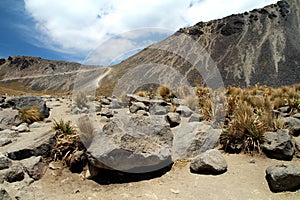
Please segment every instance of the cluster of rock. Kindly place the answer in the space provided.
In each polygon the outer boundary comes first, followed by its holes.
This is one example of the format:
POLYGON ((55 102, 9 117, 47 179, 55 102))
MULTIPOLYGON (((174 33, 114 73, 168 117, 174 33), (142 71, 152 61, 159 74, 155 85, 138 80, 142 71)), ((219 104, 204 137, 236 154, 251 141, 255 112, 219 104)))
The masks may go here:
MULTIPOLYGON (((196 113, 188 107, 180 103, 179 99, 175 109, 173 104, 161 99, 151 99, 131 94, 126 96, 130 103, 124 103, 120 102, 115 98, 100 97, 100 109, 95 109, 96 116, 100 116, 99 123, 103 123, 102 128, 98 132, 90 145, 87 150, 91 175, 96 175, 98 170, 102 168, 130 172, 149 172, 159 170, 172 164, 173 160, 190 158, 215 147, 218 145, 221 129, 214 129, 211 123, 204 121, 202 116, 196 113)), ((99 108, 98 102, 92 102, 95 107, 99 108)))
MULTIPOLYGON (((192 173, 209 174, 221 174, 227 171, 227 165, 226 161, 220 152, 214 148, 218 146, 222 130, 215 128, 212 123, 204 120, 202 115, 195 112, 188 107, 182 104, 180 100, 175 99, 172 103, 159 99, 152 99, 130 94, 125 95, 130 103, 126 104, 120 102, 115 98, 100 97, 100 102, 93 102, 96 107, 96 115, 100 117, 100 121, 103 125, 97 133, 91 144, 87 147, 87 151, 89 163, 90 174, 95 177, 100 169, 108 169, 129 172, 148 172, 158 170, 167 166, 177 159, 191 159, 190 169, 192 173), (173 108, 175 101, 176 109, 173 108)), ((288 128, 279 130, 276 132, 266 132, 264 135, 265 140, 262 146, 265 153, 268 157, 287 161, 292 159, 298 150, 299 143, 295 139, 299 135, 297 132, 300 121, 297 114, 291 117, 283 113, 282 107, 278 111, 280 115, 285 116, 285 122, 288 128)), ((266 177, 272 191, 280 191, 293 190, 300 184, 294 181, 293 184, 282 184, 281 189, 276 189, 276 185, 281 184, 280 176, 284 177, 283 181, 297 179, 300 171, 297 167, 286 163, 287 168, 292 170, 285 170, 281 165, 270 166, 266 171, 267 175, 266 177)))
MULTIPOLYGON (((43 157, 48 157, 50 154, 51 148, 54 143, 50 130, 38 132, 34 132, 34 130, 39 129, 43 123, 50 122, 47 118, 49 115, 49 109, 46 105, 45 101, 40 97, 34 96, 24 96, 9 98, 3 95, 0 99, 0 179, 0 199, 12 199, 8 192, 13 187, 5 187, 12 183, 22 181, 25 185, 29 185, 34 181, 40 179, 46 170, 46 162, 44 162, 43 157), (23 122, 19 111, 22 109, 27 109, 36 108, 40 108, 39 110, 41 118, 45 122, 36 122, 29 124, 23 122)), ((22 191, 20 190, 15 194, 15 198, 22 196, 22 191)))

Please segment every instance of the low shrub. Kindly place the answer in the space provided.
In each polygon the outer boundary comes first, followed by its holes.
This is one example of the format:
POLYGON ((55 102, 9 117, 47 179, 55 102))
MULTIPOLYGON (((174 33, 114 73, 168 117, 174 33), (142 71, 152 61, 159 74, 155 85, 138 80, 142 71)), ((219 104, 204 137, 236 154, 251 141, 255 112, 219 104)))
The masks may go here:
POLYGON ((44 118, 43 117, 40 111, 40 106, 36 106, 34 107, 33 107, 29 109, 20 109, 19 111, 21 118, 22 121, 27 123, 30 124, 34 122, 40 121, 44 118))

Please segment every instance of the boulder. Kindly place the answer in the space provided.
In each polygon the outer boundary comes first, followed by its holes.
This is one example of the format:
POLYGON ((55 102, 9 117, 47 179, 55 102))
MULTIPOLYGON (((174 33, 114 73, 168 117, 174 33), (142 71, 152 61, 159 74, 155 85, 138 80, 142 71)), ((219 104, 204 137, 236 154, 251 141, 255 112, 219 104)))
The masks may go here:
POLYGON ((289 129, 290 136, 291 135, 295 137, 298 137, 300 134, 300 126, 295 126, 289 129))
POLYGON ((173 160, 178 159, 185 159, 194 157, 208 150, 215 148, 219 143, 219 139, 222 131, 219 129, 213 129, 211 125, 204 121, 203 122, 181 123, 179 126, 172 129, 174 134, 173 147, 172 154, 173 160))
POLYGON ((179 125, 181 121, 180 114, 178 113, 173 113, 171 112, 166 115, 166 119, 169 123, 171 128, 175 127, 179 125))
POLYGON ((264 133, 264 137, 263 150, 267 156, 273 158, 283 160, 291 160, 293 157, 295 151, 294 150, 293 145, 292 138, 289 134, 289 131, 286 129, 282 129, 275 132, 266 132, 264 133))
POLYGON ((298 189, 300 189, 300 169, 297 167, 293 165, 289 164, 274 164, 276 165, 269 166, 266 170, 266 178, 268 182, 271 191, 275 192, 290 191, 294 191, 298 189))
POLYGON ((22 165, 23 165, 25 170, 28 174, 29 176, 35 180, 39 180, 42 177, 46 170, 46 165, 43 161, 41 156, 36 157, 34 156, 20 161, 22 165))
POLYGON ((192 160, 190 166, 191 172, 203 174, 219 174, 223 173, 227 171, 227 165, 226 161, 222 155, 218 150, 212 149, 201 154, 192 160))
POLYGON ((151 115, 163 115, 167 114, 167 110, 166 107, 156 104, 155 104, 151 106, 150 105, 149 111, 151 115))
POLYGON ((300 127, 300 119, 299 119, 292 117, 286 117, 285 119, 284 117, 285 125, 290 129, 297 127, 300 127))
POLYGON ((0 186, 0 199, 3 200, 12 200, 12 199, 9 195, 5 189, 1 184, 0 186))
POLYGON ((21 118, 19 114, 19 111, 14 109, 5 109, 1 111, 0 112, 0 124, 7 126, 17 126, 21 124, 22 122, 21 118))
POLYGON ((176 108, 176 112, 180 114, 181 116, 186 117, 190 117, 193 113, 193 112, 189 107, 185 106, 181 106, 183 105, 180 106, 176 108))
POLYGON ((129 111, 132 113, 135 113, 139 110, 146 110, 147 108, 144 103, 140 102, 136 102, 132 103, 133 104, 129 107, 129 111))
POLYGON ((155 171, 164 168, 172 163, 171 154, 173 135, 168 124, 165 120, 163 116, 155 115, 157 116, 131 115, 133 116, 125 115, 123 116, 115 116, 108 124, 104 126, 102 132, 97 135, 92 142, 87 152, 90 165, 91 165, 97 168, 107 168, 122 171, 139 173, 144 172, 155 171))
POLYGON ((21 181, 23 180, 25 175, 23 169, 22 165, 20 164, 15 164, 13 165, 9 168, 1 171, 0 174, 1 175, 2 173, 2 175, 6 181, 10 183, 14 182, 21 181))
POLYGON ((0 152, 0 170, 6 169, 10 167, 12 165, 12 161, 5 156, 0 152))
POLYGON ((199 122, 203 121, 203 115, 201 115, 197 113, 193 113, 189 119, 188 123, 189 122, 199 122))
POLYGON ((18 97, 17 97, 7 100, 7 104, 8 102, 13 108, 22 109, 26 109, 39 108, 42 118, 48 118, 50 113, 49 114, 49 109, 46 105, 46 103, 41 97, 30 95, 26 95, 18 97))

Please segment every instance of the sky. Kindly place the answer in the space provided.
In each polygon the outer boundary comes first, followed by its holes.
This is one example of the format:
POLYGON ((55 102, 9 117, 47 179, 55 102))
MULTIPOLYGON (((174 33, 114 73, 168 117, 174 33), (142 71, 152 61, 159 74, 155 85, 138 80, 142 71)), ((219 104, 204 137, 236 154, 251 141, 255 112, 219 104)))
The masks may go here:
POLYGON ((95 49, 105 51, 105 44, 112 44, 111 40, 121 35, 130 35, 137 30, 145 30, 155 29, 158 34, 145 39, 142 43, 138 43, 137 39, 133 45, 131 40, 127 40, 121 45, 128 45, 125 47, 116 46, 113 50, 124 49, 128 52, 135 52, 153 43, 165 38, 179 29, 179 28, 191 26, 201 21, 207 21, 224 17, 233 14, 241 13, 265 6, 277 2, 277 0, 261 0, 257 1, 249 0, 138 0, 0 0, 0 58, 6 58, 9 56, 22 55, 40 57, 47 59, 73 61, 82 63, 87 57, 95 52, 95 49))

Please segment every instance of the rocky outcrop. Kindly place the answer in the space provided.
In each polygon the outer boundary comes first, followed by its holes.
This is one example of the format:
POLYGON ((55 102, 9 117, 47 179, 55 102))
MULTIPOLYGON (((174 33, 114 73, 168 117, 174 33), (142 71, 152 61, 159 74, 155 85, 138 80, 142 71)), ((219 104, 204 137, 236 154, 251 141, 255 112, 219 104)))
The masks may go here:
POLYGON ((269 184, 271 191, 275 192, 290 191, 294 191, 300 188, 300 169, 297 167, 293 165, 287 164, 277 164, 271 166, 266 169, 266 178, 269 184))

